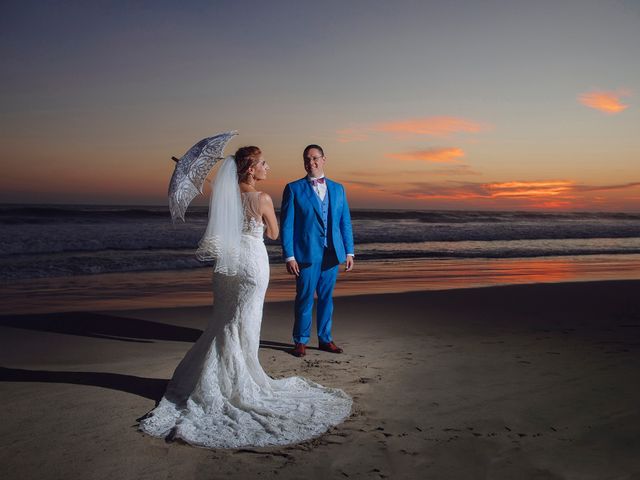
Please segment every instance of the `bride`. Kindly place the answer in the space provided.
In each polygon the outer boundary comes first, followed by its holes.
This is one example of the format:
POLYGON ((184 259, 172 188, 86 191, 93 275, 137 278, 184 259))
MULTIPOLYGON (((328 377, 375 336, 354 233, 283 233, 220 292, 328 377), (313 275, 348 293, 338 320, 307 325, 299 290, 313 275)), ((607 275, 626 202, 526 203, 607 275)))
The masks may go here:
POLYGON ((229 448, 291 444, 311 438, 342 422, 350 414, 352 399, 340 389, 327 388, 301 377, 272 379, 262 369, 258 357, 263 302, 269 279, 269 264, 263 234, 275 240, 280 232, 270 195, 255 189, 256 183, 266 178, 269 168, 259 148, 251 146, 241 148, 222 163, 213 185, 208 226, 196 253, 200 260, 214 260, 213 287, 215 307, 213 315, 204 332, 178 365, 160 403, 140 421, 140 430, 152 436, 183 440, 194 445, 213 448, 229 448))

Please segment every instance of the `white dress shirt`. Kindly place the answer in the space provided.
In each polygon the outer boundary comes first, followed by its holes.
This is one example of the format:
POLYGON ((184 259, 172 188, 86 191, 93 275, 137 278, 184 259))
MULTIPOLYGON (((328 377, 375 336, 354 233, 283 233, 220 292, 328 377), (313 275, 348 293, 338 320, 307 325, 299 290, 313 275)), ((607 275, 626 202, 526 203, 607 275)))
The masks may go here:
POLYGON ((307 180, 311 183, 311 185, 315 192, 317 194, 321 201, 324 201, 325 195, 326 197, 327 187, 326 182, 324 183, 317 183, 314 186, 312 182, 320 178, 324 178, 324 175, 323 175, 319 177, 313 177, 307 176, 307 180))

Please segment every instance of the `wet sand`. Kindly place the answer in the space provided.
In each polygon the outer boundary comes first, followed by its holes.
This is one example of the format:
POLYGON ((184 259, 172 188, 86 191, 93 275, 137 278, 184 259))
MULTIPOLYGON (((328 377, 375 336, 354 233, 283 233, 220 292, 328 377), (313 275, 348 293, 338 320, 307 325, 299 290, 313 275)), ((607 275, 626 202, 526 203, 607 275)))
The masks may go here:
MULTIPOLYGON (((640 279, 640 254, 614 255, 589 255, 565 257, 503 258, 435 258, 356 261, 356 268, 348 274, 340 273, 334 292, 334 296, 342 296, 434 290, 442 290, 515 284, 640 279)), ((131 310, 130 309, 186 307, 212 304, 211 269, 204 267, 199 269, 113 273, 66 277, 56 277, 8 282, 0 285, 0 314, 131 310)), ((282 263, 271 264, 270 284, 267 293, 267 301, 286 301, 295 297, 295 283, 282 263)))

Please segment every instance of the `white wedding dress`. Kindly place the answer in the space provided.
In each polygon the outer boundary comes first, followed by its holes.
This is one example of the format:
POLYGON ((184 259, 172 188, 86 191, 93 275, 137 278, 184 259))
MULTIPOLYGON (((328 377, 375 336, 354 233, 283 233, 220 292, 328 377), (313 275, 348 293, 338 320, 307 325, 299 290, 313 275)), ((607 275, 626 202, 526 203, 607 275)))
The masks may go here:
POLYGON ((309 439, 340 423, 350 414, 352 399, 340 389, 327 388, 301 377, 272 379, 263 370, 259 362, 258 353, 264 297, 269 279, 269 262, 263 239, 264 227, 258 212, 259 192, 242 193, 242 200, 245 217, 241 239, 239 271, 237 275, 230 276, 217 273, 213 274, 214 314, 206 329, 177 367, 161 401, 140 423, 140 430, 156 437, 178 438, 194 445, 213 448, 229 448, 291 444, 309 439))

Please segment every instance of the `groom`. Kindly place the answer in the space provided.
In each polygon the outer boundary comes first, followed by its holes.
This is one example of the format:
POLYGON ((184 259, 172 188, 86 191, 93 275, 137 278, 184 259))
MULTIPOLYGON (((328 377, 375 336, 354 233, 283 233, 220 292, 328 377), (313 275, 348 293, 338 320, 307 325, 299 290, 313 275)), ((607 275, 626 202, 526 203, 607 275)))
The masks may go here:
POLYGON ((294 348, 291 353, 298 357, 303 357, 310 337, 314 292, 318 297, 316 314, 319 349, 334 353, 343 353, 342 349, 333 342, 331 333, 333 304, 332 295, 340 263, 346 262, 345 271, 351 271, 354 263, 354 249, 350 214, 344 187, 340 184, 324 177, 326 159, 323 150, 319 145, 312 144, 305 148, 303 153, 304 167, 308 176, 287 184, 284 190, 281 207, 281 234, 283 254, 288 272, 296 277, 295 321, 293 331, 294 348))

